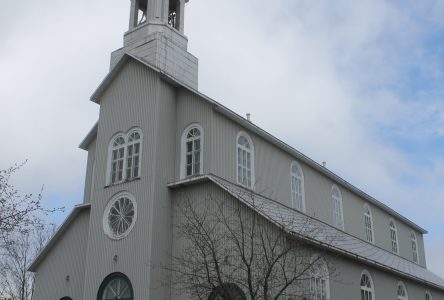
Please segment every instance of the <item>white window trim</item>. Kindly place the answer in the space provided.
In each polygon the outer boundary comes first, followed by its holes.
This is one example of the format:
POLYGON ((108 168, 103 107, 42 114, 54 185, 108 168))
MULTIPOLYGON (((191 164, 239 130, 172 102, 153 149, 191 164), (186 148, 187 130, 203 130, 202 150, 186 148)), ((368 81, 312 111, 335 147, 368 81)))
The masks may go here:
POLYGON ((425 294, 426 297, 428 295, 429 296, 429 300, 433 300, 433 298, 431 292, 427 290, 425 294))
MULTIPOLYGON (((143 150, 143 134, 140 128, 134 127, 127 131, 126 137, 125 157, 124 169, 125 168, 124 180, 127 180, 126 174, 127 170, 126 171, 127 165, 127 150, 129 143, 129 138, 131 134, 136 132, 139 134, 140 138, 139 142, 140 146, 139 151, 139 169, 138 176, 131 179, 139 178, 141 177, 142 171, 141 164, 142 166, 142 162, 143 156, 142 158, 143 150)), ((131 143, 134 144, 136 143, 131 143)))
POLYGON ((296 176, 296 174, 294 174, 292 170, 295 165, 299 170, 301 175, 301 180, 302 194, 302 201, 301 206, 302 212, 305 212, 306 211, 305 202, 305 185, 304 174, 302 169, 300 165, 297 161, 292 161, 291 165, 290 166, 290 175, 291 183, 290 181, 291 194, 292 208, 296 209, 293 197, 293 186, 292 182, 293 180, 293 176, 296 176))
POLYGON ((318 254, 313 254, 310 261, 311 264, 316 264, 311 266, 309 274, 310 274, 310 285, 311 283, 311 279, 321 272, 323 273, 321 278, 325 279, 326 285, 326 300, 330 300, 330 284, 329 271, 328 266, 324 258, 320 257, 320 255, 318 254), (316 269, 318 270, 314 270, 314 266, 317 266, 321 266, 322 270, 316 269), (319 260, 318 261, 314 263, 315 260, 319 260))
POLYGON ((241 185, 252 190, 255 190, 255 151, 253 142, 250 136, 244 131, 240 131, 236 136, 235 144, 236 158, 235 167, 236 165, 236 182, 241 185), (238 158, 239 160, 238 153, 238 138, 242 136, 243 136, 247 139, 249 143, 251 148, 249 151, 250 151, 251 164, 251 187, 245 186, 238 182, 239 175, 238 172, 238 158))
POLYGON ((104 232, 110 239, 115 240, 119 240, 123 239, 129 235, 134 227, 137 220, 137 203, 135 200, 134 196, 128 192, 124 191, 126 192, 120 192, 114 195, 108 202, 105 208, 102 219, 102 225, 104 232), (119 236, 117 236, 113 233, 109 227, 108 220, 109 211, 114 203, 118 198, 123 198, 121 197, 125 197, 129 199, 130 199, 134 207, 134 217, 132 222, 130 226, 127 230, 126 232, 119 236))
POLYGON ((186 174, 186 170, 185 166, 186 162, 186 137, 188 133, 192 128, 196 128, 200 130, 201 136, 200 141, 201 145, 200 162, 200 174, 203 174, 203 167, 204 145, 204 132, 203 128, 200 124, 196 123, 193 123, 189 125, 182 131, 181 140, 180 161, 180 179, 184 179, 187 177, 186 174))
MULTIPOLYGON (((368 277, 371 285, 371 290, 368 290, 368 288, 363 289, 365 290, 366 291, 370 291, 372 294, 372 300, 374 300, 376 299, 375 294, 375 287, 373 279, 371 275, 367 270, 363 270, 360 277, 360 281, 362 280, 362 276, 365 275, 368 277)), ((362 285, 360 285, 360 292, 362 289, 362 285)))
POLYGON ((418 241, 416 233, 413 231, 412 230, 410 236, 411 242, 411 246, 413 242, 412 236, 414 236, 414 240, 416 249, 416 253, 417 261, 413 260, 414 256, 413 247, 412 250, 412 261, 417 264, 419 264, 419 256, 418 241))
POLYGON ((375 240, 374 231, 375 233, 374 227, 372 211, 370 206, 366 203, 365 205, 364 203, 364 223, 365 237, 367 241, 372 243, 375 244, 375 240), (372 241, 368 241, 367 236, 367 229, 365 221, 366 216, 367 216, 370 218, 371 230, 371 235, 372 241), (370 213, 367 213, 368 212, 370 213))
POLYGON ((399 286, 402 286, 405 292, 406 296, 404 299, 401 300, 408 300, 409 296, 408 298, 408 292, 405 284, 402 281, 398 282, 398 283, 396 287, 396 296, 397 298, 395 299, 400 300, 398 297, 398 292, 399 286))
POLYGON ((124 145, 123 146, 124 150, 124 154, 123 173, 122 178, 126 177, 125 176, 125 164, 126 140, 126 135, 121 132, 119 132, 112 136, 112 137, 109 142, 108 147, 107 171, 106 176, 106 185, 117 184, 121 182, 122 181, 114 182, 116 183, 111 183, 111 178, 112 158, 113 144, 116 139, 120 137, 122 137, 125 141, 124 145))
POLYGON ((344 225, 345 221, 343 208, 343 204, 342 193, 338 186, 337 185, 333 185, 331 189, 331 191, 330 195, 332 207, 333 223, 334 226, 342 230, 344 230, 344 225), (336 190, 337 190, 340 196, 338 200, 339 200, 339 204, 341 216, 341 222, 340 227, 338 227, 335 221, 335 215, 333 203, 333 191, 336 190))
POLYGON ((400 252, 399 245, 399 239, 398 237, 397 226, 395 221, 392 217, 389 222, 389 226, 390 240, 390 247, 391 252, 395 253, 399 255, 399 250, 400 252), (392 222, 394 226, 394 230, 396 239, 396 248, 397 252, 393 251, 393 245, 392 247, 393 240, 391 235, 391 231, 392 229, 390 224, 392 224, 392 222))
POLYGON ((111 185, 119 184, 125 182, 127 179, 126 173, 127 171, 127 153, 128 141, 131 134, 135 132, 139 133, 140 137, 139 161, 139 173, 137 178, 141 177, 142 171, 141 164, 142 166, 143 142, 143 134, 141 129, 137 127, 133 127, 127 131, 127 133, 118 132, 110 139, 108 147, 107 169, 106 172, 106 186, 111 185), (111 170, 113 143, 118 137, 122 137, 125 141, 124 146, 124 156, 123 169, 122 180, 112 183, 111 180, 111 170))

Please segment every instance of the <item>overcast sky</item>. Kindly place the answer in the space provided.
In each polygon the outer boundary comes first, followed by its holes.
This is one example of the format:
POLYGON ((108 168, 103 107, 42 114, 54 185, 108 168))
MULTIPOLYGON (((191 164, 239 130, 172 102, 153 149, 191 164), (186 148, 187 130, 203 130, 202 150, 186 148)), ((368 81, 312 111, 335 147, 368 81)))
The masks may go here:
MULTIPOLYGON (((185 32, 189 39, 189 51, 199 58, 199 90, 243 116, 250 112, 255 123, 318 162, 327 161, 329 169, 428 230, 426 245, 428 268, 444 277, 442 254, 444 244, 444 1, 324 0, 243 0, 191 0, 187 5, 185 32)), ((0 4, 0 131, 2 138, 0 169, 30 159, 13 181, 22 192, 38 191, 44 184, 45 204, 52 206, 67 206, 66 212, 53 218, 60 223, 75 204, 82 203, 86 158, 86 153, 77 147, 98 118, 98 106, 89 101, 89 97, 108 72, 110 52, 122 46, 122 37, 128 26, 129 0, 78 0, 74 1, 34 0, 23 1, 3 0, 0 4)))

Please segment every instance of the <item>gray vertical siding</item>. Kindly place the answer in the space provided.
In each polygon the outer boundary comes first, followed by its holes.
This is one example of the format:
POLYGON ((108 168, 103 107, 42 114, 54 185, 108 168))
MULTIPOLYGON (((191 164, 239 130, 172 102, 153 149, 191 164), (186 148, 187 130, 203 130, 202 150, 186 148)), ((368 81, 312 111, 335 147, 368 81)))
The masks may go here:
POLYGON ((150 279, 150 299, 170 299, 170 290, 165 288, 165 279, 169 275, 161 266, 169 265, 171 261, 171 246, 172 242, 171 215, 171 201, 167 184, 174 179, 175 166, 177 165, 175 159, 175 152, 177 141, 175 137, 176 129, 176 105, 175 90, 169 85, 162 81, 160 84, 157 113, 157 136, 155 139, 155 166, 154 191, 152 201, 151 218, 152 222, 149 226, 150 230, 150 237, 152 241, 151 250, 152 277, 150 279))
POLYGON ((88 203, 90 202, 91 192, 91 188, 94 180, 93 179, 93 175, 95 156, 96 144, 96 140, 95 140, 90 143, 88 150, 87 164, 85 180, 84 195, 84 203, 88 203))
POLYGON ((85 287, 83 299, 94 299, 102 280, 109 274, 115 272, 121 272, 127 275, 133 284, 136 299, 149 299, 150 291, 151 259, 153 248, 153 232, 159 228, 154 228, 153 216, 155 207, 154 202, 166 199, 156 199, 155 189, 162 174, 157 174, 156 160, 164 160, 157 148, 159 133, 158 122, 164 117, 159 115, 163 103, 160 98, 161 94, 161 81, 158 75, 149 69, 131 60, 122 70, 105 93, 101 99, 100 118, 97 137, 97 147, 96 168, 92 200, 91 217, 86 274, 84 283, 85 287), (107 152, 109 143, 114 134, 127 131, 133 127, 140 127, 143 133, 141 175, 139 180, 113 186, 106 187, 107 152), (112 196, 121 191, 129 191, 135 198, 138 206, 136 223, 132 231, 125 239, 118 241, 112 240, 105 235, 102 228, 102 219, 105 207, 112 196), (118 262, 113 261, 114 254, 118 256, 118 262))
POLYGON ((331 295, 331 299, 360 299, 360 278, 363 271, 367 270, 370 274, 373 280, 375 293, 374 298, 383 300, 388 299, 397 299, 397 284, 401 281, 405 284, 408 294, 408 299, 419 300, 425 299, 425 294, 427 290, 431 292, 434 300, 440 299, 438 300, 444 299, 444 293, 438 290, 428 288, 414 281, 409 280, 396 275, 366 266, 347 259, 337 258, 338 259, 335 265, 337 276, 335 279, 330 281, 331 295))
MULTIPOLYGON (((285 152, 218 113, 213 112, 213 121, 210 145, 212 150, 210 154, 211 162, 210 172, 236 183, 236 143, 235 139, 238 132, 242 130, 248 133, 253 141, 255 152, 255 176, 256 182, 255 191, 265 195, 286 205, 291 206, 290 164, 294 160, 299 162, 304 173, 306 213, 333 225, 332 213, 331 194, 332 185, 336 183, 322 174, 292 157, 285 152)), ((391 216, 381 209, 369 203, 343 186, 337 184, 342 193, 344 217, 344 227, 345 231, 365 240, 364 219, 363 205, 368 203, 372 210, 373 216, 375 240, 377 245, 390 251, 391 247, 388 223, 391 216)), ((412 261, 412 255, 410 241, 410 235, 411 227, 396 219, 398 227, 398 236, 401 256, 412 261)), ((421 234, 416 231, 420 258, 420 265, 425 266, 424 251, 421 234)), ((207 103, 209 115, 211 105, 207 103)))
POLYGON ((33 297, 34 300, 40 300, 59 299, 66 296, 76 299, 83 299, 83 289, 85 270, 86 247, 88 239, 89 211, 83 211, 77 218, 58 241, 49 254, 49 259, 44 259, 37 269, 35 286, 36 286, 33 297), (69 282, 65 279, 69 275, 69 282))
POLYGON ((211 160, 214 149, 211 144, 212 138, 212 126, 213 111, 207 103, 203 102, 201 98, 194 94, 184 89, 179 89, 177 95, 177 111, 176 120, 177 124, 175 137, 177 142, 175 155, 176 159, 175 172, 175 180, 180 180, 181 142, 181 138, 184 131, 191 124, 196 123, 202 126, 204 132, 203 134, 204 144, 202 145, 203 149, 203 164, 202 168, 203 173, 207 173, 211 172, 211 167, 214 162, 211 160))

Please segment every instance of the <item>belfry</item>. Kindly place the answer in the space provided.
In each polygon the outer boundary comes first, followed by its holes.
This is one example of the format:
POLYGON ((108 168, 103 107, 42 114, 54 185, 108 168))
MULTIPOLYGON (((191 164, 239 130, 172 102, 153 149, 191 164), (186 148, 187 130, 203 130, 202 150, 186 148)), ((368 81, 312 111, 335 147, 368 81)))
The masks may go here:
POLYGON ((129 29, 124 35, 124 46, 111 54, 111 70, 125 53, 136 57, 148 63, 166 75, 191 88, 197 90, 198 86, 198 59, 187 51, 188 40, 184 33, 184 20, 185 4, 188 0, 131 0, 131 5, 129 25, 129 29))

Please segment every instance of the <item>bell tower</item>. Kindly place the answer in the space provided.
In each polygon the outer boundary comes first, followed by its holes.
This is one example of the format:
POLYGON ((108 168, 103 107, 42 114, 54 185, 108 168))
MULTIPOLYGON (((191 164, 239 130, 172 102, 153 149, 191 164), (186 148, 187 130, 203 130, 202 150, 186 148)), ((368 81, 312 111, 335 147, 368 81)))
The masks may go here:
POLYGON ((124 47, 111 53, 111 69, 115 66, 121 57, 126 53, 135 56, 183 84, 197 90, 198 86, 198 59, 187 51, 187 46, 188 40, 184 33, 184 20, 185 4, 189 0, 131 0, 130 16, 129 23, 129 29, 124 35, 124 47))

